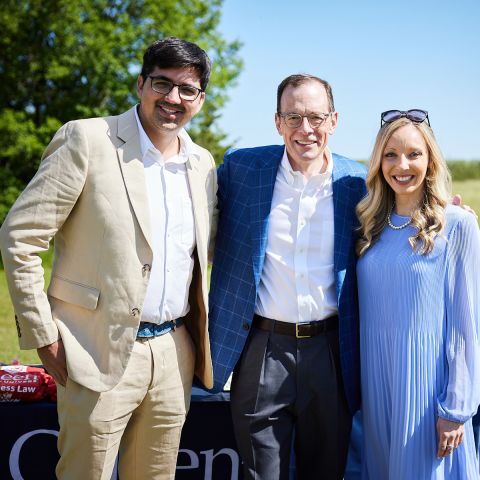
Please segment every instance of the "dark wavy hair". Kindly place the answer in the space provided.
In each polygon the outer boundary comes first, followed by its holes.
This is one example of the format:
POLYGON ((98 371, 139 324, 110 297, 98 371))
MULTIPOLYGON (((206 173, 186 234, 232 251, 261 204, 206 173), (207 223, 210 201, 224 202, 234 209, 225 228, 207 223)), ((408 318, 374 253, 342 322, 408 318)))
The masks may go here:
POLYGON ((145 81, 150 73, 157 67, 166 69, 171 68, 179 68, 183 67, 192 68, 198 73, 202 90, 206 89, 210 77, 211 69, 211 62, 206 52, 194 43, 186 41, 176 37, 171 36, 164 39, 156 41, 148 47, 144 54, 141 75, 145 81))

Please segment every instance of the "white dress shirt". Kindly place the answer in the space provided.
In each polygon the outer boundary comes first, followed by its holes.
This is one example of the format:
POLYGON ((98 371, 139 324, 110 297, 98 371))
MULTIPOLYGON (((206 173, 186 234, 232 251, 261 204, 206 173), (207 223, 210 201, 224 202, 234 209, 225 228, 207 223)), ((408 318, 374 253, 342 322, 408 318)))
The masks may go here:
POLYGON ((277 173, 269 219, 268 236, 265 259, 255 307, 255 313, 272 319, 295 323, 321 320, 338 313, 334 275, 334 227, 332 173, 333 166, 331 153, 327 149, 328 164, 325 172, 306 178, 302 173, 293 170, 285 151, 277 173))
POLYGON ((195 229, 192 202, 185 164, 191 151, 192 141, 184 129, 179 133, 180 153, 165 160, 161 153, 153 144, 144 130, 135 108, 140 140, 140 144, 144 168, 149 205, 153 252, 153 258, 147 290, 142 312, 142 321, 160 323, 184 316, 189 310, 188 298, 194 263, 192 256, 195 245, 195 229))

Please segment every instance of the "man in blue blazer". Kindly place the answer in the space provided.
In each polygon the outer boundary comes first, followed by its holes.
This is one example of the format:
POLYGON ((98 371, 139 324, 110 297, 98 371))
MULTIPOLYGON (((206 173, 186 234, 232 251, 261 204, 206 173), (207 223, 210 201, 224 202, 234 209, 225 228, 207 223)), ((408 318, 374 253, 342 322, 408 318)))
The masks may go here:
POLYGON ((330 152, 327 146, 328 138, 336 128, 338 115, 335 111, 330 85, 322 79, 308 75, 291 75, 278 86, 276 126, 286 145, 243 149, 228 152, 218 172, 218 199, 220 212, 210 290, 210 329, 215 388, 221 389, 234 368, 231 393, 232 412, 237 443, 243 460, 245 478, 271 480, 288 478, 290 452, 293 437, 298 479, 342 479, 345 466, 352 415, 359 407, 359 336, 354 246, 356 221, 355 206, 365 193, 365 169, 360 164, 330 152))

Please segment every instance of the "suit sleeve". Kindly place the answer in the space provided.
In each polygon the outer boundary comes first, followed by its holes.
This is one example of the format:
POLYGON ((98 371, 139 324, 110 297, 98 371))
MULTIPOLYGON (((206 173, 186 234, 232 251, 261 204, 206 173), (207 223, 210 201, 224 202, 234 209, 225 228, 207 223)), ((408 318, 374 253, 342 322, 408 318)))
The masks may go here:
POLYGON ((480 400, 480 355, 479 332, 480 306, 480 235, 477 224, 473 215, 465 214, 456 227, 449 239, 449 247, 446 282, 446 344, 444 353, 447 358, 448 369, 444 388, 438 400, 438 415, 448 420, 463 423, 468 420, 476 413, 480 400))
POLYGON ((20 348, 25 349, 38 348, 52 343, 58 339, 58 330, 52 316, 47 296, 44 290, 44 271, 39 253, 48 250, 50 240, 66 221, 84 186, 87 173, 88 157, 88 145, 81 121, 67 123, 58 131, 45 151, 38 171, 12 207, 0 230, 0 244, 5 271, 16 318, 20 348))
POLYGON ((215 180, 216 196, 215 194, 216 201, 214 210, 213 214, 211 234, 209 245, 209 261, 212 262, 214 254, 218 222, 219 222, 219 217, 221 213, 221 207, 223 199, 225 189, 225 185, 227 181, 227 163, 228 151, 224 158, 224 162, 220 165, 216 171, 215 180))

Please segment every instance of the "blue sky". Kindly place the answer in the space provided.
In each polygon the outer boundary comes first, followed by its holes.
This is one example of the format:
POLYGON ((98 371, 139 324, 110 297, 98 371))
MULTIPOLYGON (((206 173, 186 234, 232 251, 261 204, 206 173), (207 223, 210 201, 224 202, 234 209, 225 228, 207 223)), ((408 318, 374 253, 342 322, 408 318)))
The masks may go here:
POLYGON ((224 109, 219 125, 236 147, 255 146, 283 142, 274 127, 277 84, 291 73, 310 73, 328 80, 333 88, 336 109, 339 113, 339 125, 330 140, 331 150, 355 159, 366 159, 370 154, 379 126, 380 112, 390 109, 422 108, 428 110, 432 126, 446 159, 480 159, 480 0, 419 0, 385 1, 369 0, 297 1, 225 0, 220 29, 227 40, 239 39, 244 44, 240 54, 244 60, 244 68, 235 87, 229 90, 230 100, 224 109))

